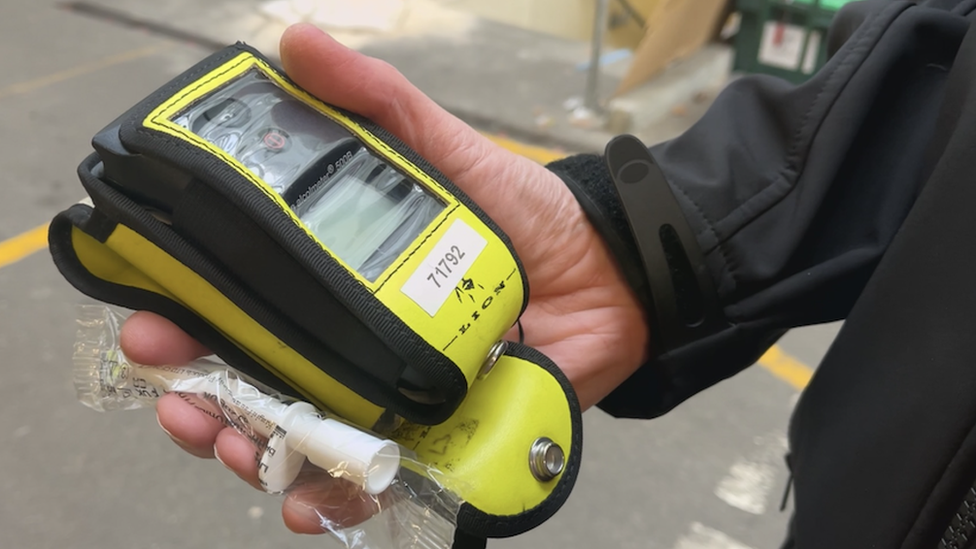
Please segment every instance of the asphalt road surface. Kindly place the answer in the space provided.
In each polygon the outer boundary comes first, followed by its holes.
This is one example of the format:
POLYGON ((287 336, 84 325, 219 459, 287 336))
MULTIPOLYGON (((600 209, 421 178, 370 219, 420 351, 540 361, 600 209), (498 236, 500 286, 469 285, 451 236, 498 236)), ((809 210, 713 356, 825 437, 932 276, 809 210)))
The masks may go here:
MULTIPOLYGON (((89 150, 90 137, 120 112, 209 52, 198 46, 80 16, 61 9, 49 0, 5 3, 0 10, 0 79, 0 163, 3 173, 0 206, 0 345, 3 361, 0 395, 0 519, 0 546, 38 549, 91 548, 288 548, 339 547, 324 536, 296 536, 281 526, 279 500, 246 486, 216 462, 195 459, 178 450, 157 427, 151 410, 99 414, 77 403, 70 380, 75 305, 84 299, 59 276, 43 246, 43 224, 83 196, 74 169, 89 150)), ((655 549, 754 549, 778 547, 789 515, 778 510, 788 474, 782 461, 789 413, 807 376, 833 337, 837 326, 824 326, 791 333, 768 361, 697 397, 667 417, 651 422, 613 420, 597 410, 586 414, 584 462, 576 490, 562 511, 548 523, 519 538, 492 542, 493 547, 537 549, 608 547, 655 549)))

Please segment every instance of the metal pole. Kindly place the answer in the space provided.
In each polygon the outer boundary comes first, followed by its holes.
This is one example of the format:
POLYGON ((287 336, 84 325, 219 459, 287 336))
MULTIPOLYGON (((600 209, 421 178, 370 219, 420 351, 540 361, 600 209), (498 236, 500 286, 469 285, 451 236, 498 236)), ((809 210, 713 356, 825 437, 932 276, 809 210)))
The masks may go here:
POLYGON ((607 24, 610 0, 596 0, 596 5, 591 50, 591 59, 588 72, 584 102, 586 108, 595 113, 600 111, 598 92, 600 69, 600 61, 602 46, 607 24))

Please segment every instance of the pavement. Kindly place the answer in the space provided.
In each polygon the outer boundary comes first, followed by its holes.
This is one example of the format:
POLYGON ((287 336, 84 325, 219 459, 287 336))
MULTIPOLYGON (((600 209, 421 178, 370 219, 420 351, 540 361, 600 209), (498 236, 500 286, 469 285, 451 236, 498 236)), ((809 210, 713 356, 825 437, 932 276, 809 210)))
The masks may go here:
MULTIPOLYGON (((3 547, 132 549, 340 547, 323 536, 296 536, 283 528, 278 511, 280 499, 254 491, 217 463, 195 459, 178 450, 157 427, 151 410, 99 414, 78 404, 70 381, 75 304, 84 299, 58 275, 43 247, 43 224, 82 196, 74 168, 89 151, 89 138, 116 115, 209 52, 207 40, 223 42, 236 32, 253 42, 268 43, 273 34, 248 1, 106 0, 104 5, 186 33, 163 33, 144 25, 124 24, 67 10, 50 0, 5 3, 0 21, 0 48, 13 54, 0 58, 0 163, 4 168, 0 206, 0 345, 5 369, 0 381, 0 435, 8 442, 0 448, 0 530, 3 547)), ((778 547, 790 513, 778 510, 787 477, 782 458, 789 415, 798 394, 837 331, 837 324, 791 332, 759 365, 699 395, 666 417, 651 422, 615 420, 596 410, 586 413, 584 461, 578 485, 565 507, 552 520, 523 536, 492 542, 491 547, 546 549, 598 546, 653 549, 754 549, 778 547)), ((482 128, 501 144, 544 162, 574 149, 509 132, 484 121, 482 128)), ((416 54, 431 37, 417 30, 415 50, 403 49, 396 58, 381 41, 362 40, 363 49, 388 55, 404 73, 419 75, 441 60, 416 54)), ((497 85, 494 93, 512 102, 512 117, 525 113, 532 91, 512 84, 530 76, 546 76, 541 65, 497 85)), ((468 90, 465 74, 442 71, 441 87, 468 90)), ((661 124, 664 133, 680 131, 695 119, 692 114, 661 124)), ((574 87, 545 100, 554 104, 574 87)), ((486 61, 505 52, 484 51, 486 61)))
MULTIPOLYGON (((657 78, 622 96, 613 95, 628 69, 630 58, 609 50, 600 60, 596 91, 600 111, 588 110, 584 104, 591 50, 588 43, 525 30, 452 8, 453 0, 410 0, 404 9, 387 17, 396 22, 381 30, 358 27, 328 27, 335 38, 349 46, 386 61, 398 68, 409 80, 453 114, 476 126, 525 141, 566 151, 601 153, 606 142, 617 133, 628 132, 651 144, 675 136, 701 116, 728 79, 732 54, 725 46, 711 46, 673 65, 657 78)), ((99 19, 109 24, 143 29, 210 48, 242 39, 274 59, 282 30, 291 22, 316 20, 309 16, 301 17, 301 7, 316 4, 308 0, 223 0, 201 3, 190 0, 102 0, 66 2, 79 15, 99 19)), ((398 0, 372 0, 373 4, 396 5, 398 0)), ((344 3, 352 13, 356 4, 344 3)), ((317 0, 329 4, 339 4, 334 0, 317 0)))

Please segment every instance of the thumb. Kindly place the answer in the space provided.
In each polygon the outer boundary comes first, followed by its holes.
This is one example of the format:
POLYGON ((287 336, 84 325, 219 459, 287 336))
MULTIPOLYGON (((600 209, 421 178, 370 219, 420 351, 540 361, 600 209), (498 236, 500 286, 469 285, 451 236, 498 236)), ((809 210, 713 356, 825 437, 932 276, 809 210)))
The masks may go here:
POLYGON ((413 85, 393 67, 384 61, 369 57, 346 47, 313 25, 297 24, 288 28, 281 37, 280 48, 283 65, 290 78, 307 91, 325 102, 356 113, 373 121, 397 137, 434 165, 448 177, 458 183, 491 149, 486 138, 443 109, 413 85))
POLYGON ((507 233, 526 265, 534 264, 533 254, 543 256, 573 239, 581 226, 582 214, 572 195, 555 174, 526 158, 499 147, 469 126, 440 107, 389 64, 347 48, 314 26, 300 23, 288 28, 282 36, 280 48, 283 64, 290 78, 307 91, 325 102, 359 114, 379 124, 432 164, 476 203, 507 233), (573 229, 559 233, 554 227, 573 229))

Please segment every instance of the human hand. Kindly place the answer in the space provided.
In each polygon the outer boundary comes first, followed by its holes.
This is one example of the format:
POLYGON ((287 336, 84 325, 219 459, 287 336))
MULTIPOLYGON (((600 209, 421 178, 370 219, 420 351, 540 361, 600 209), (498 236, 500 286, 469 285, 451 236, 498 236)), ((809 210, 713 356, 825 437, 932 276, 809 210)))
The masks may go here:
MULTIPOLYGON (((498 146, 435 104, 388 64, 348 49, 309 24, 290 27, 281 39, 281 57, 287 74, 307 91, 326 102, 363 115, 391 132, 441 171, 484 210, 509 237, 525 268, 531 294, 522 322, 526 344, 549 356, 566 374, 575 389, 584 410, 594 405, 634 372, 647 357, 648 329, 642 310, 607 249, 570 192, 556 175, 534 162, 498 146)), ((254 447, 249 441, 177 396, 169 394, 157 403, 159 425, 186 451, 198 457, 217 458, 247 482, 258 487, 254 447)), ((131 316, 122 329, 122 346, 129 359, 146 364, 179 364, 210 353, 164 318, 142 311, 131 316)), ((287 496, 282 515, 289 529, 303 533, 321 533, 323 516, 335 515, 336 485, 325 481, 287 496)), ((342 510, 343 520, 354 522, 368 517, 371 509, 366 503, 342 510)))

